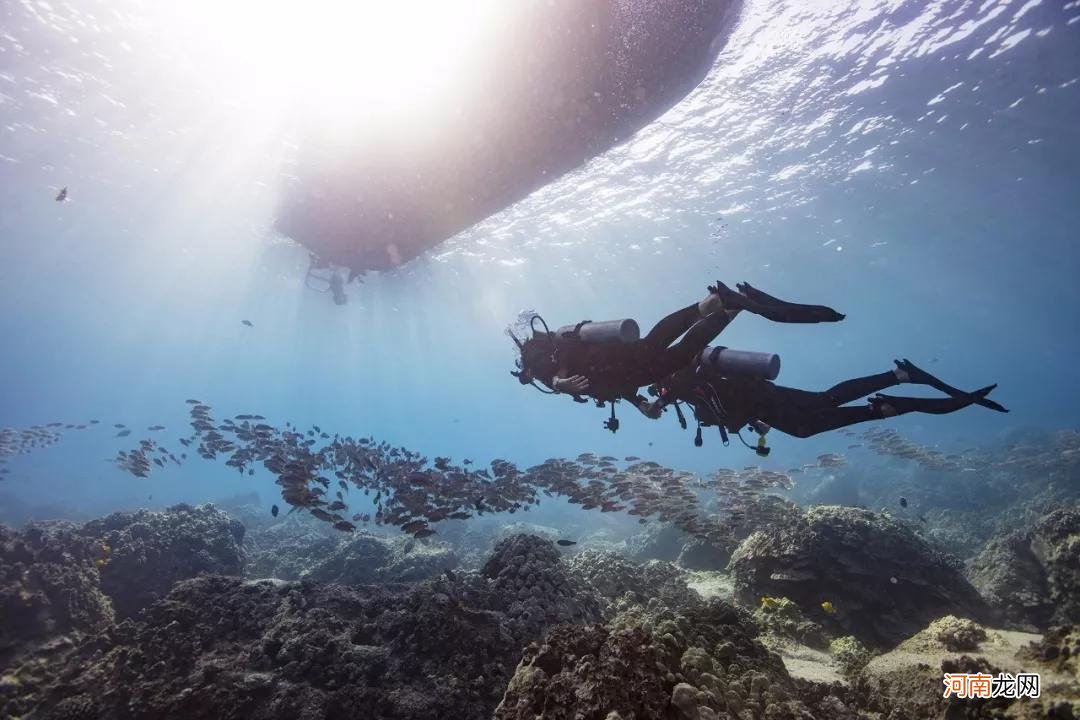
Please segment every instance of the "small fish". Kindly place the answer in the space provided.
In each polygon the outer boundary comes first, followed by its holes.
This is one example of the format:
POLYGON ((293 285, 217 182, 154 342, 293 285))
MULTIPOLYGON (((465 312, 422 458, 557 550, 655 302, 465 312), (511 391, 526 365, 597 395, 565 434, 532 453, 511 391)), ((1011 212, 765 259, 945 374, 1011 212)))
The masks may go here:
POLYGON ((830 615, 834 615, 836 613, 836 609, 832 602, 828 600, 824 600, 820 605, 823 611, 830 615))
POLYGON ((355 530, 355 526, 351 523, 344 520, 342 520, 335 523, 333 527, 340 531, 348 532, 352 532, 355 530))
POLYGON ((115 435, 115 437, 126 437, 130 435, 131 434, 131 430, 127 429, 125 429, 115 435))
POLYGON ((901 507, 906 508, 908 507, 908 502, 906 498, 902 496, 899 499, 899 503, 901 507))
POLYGON ((241 321, 242 324, 248 327, 254 327, 253 323, 249 320, 245 320, 247 319, 241 321))
POLYGON ((55 197, 55 202, 64 202, 66 199, 68 194, 68 190, 67 186, 64 186, 55 197))
POLYGON ((415 538, 423 538, 428 537, 435 534, 435 530, 426 529, 422 529, 416 531, 412 533, 415 538))
POLYGON ((564 539, 560 539, 555 542, 560 546, 567 547, 572 546, 577 544, 576 541, 568 540, 564 539))

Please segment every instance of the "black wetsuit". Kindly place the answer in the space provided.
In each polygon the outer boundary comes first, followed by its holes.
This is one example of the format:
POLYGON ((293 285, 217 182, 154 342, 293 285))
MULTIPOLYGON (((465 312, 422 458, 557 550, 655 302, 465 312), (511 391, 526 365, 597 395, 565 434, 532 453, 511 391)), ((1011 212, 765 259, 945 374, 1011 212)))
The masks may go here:
MULTIPOLYGON (((844 381, 822 392, 815 392, 780 386, 766 380, 741 378, 723 378, 699 369, 686 368, 662 384, 666 402, 683 401, 693 406, 695 416, 702 425, 724 425, 730 432, 737 432, 756 419, 791 436, 805 438, 831 430, 885 417, 881 401, 859 406, 843 406, 849 403, 900 383, 893 371, 844 381)), ((884 402, 902 400, 893 406, 892 414, 902 414, 913 411, 936 414, 952 412, 972 403, 971 398, 883 398, 884 402)))
POLYGON ((566 377, 581 375, 589 380, 588 395, 600 400, 634 399, 639 388, 656 383, 684 368, 696 364, 696 358, 728 324, 731 318, 723 310, 702 318, 696 303, 669 315, 656 324, 644 338, 632 343, 586 343, 575 337, 555 337, 560 366, 566 377))

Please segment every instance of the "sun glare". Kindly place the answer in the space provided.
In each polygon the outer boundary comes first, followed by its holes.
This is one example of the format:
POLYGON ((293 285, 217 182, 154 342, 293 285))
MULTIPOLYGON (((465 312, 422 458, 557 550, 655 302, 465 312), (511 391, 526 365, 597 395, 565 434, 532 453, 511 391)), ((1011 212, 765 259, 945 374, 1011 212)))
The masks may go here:
POLYGON ((470 63, 477 61, 476 46, 507 5, 493 0, 353 0, 191 0, 181 3, 161 3, 159 34, 184 61, 184 71, 195 75, 195 80, 233 104, 266 113, 298 117, 305 123, 346 127, 357 123, 400 123, 451 98, 457 85, 467 82, 470 63))

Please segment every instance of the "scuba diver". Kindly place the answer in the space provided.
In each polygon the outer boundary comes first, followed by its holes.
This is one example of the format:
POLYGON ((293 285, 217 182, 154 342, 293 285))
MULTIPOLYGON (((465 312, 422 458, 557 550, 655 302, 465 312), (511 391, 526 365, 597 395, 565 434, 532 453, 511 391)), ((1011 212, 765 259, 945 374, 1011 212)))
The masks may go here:
POLYGON ((769 455, 764 436, 771 428, 801 438, 867 421, 882 419, 913 412, 945 414, 976 404, 1001 412, 1009 410, 986 397, 997 385, 991 385, 971 393, 955 389, 907 360, 896 360, 894 369, 883 373, 844 381, 823 392, 813 392, 776 385, 772 382, 779 372, 779 358, 774 354, 733 351, 718 346, 702 351, 697 363, 683 369, 648 389, 662 406, 674 405, 680 424, 685 428, 687 423, 679 405, 683 401, 692 408, 698 426, 694 442, 698 447, 702 445, 701 426, 718 426, 724 445, 728 444, 728 432, 736 433, 741 441, 762 456, 769 455), (927 385, 946 393, 947 398, 912 398, 881 394, 880 390, 906 383, 927 385), (744 426, 758 433, 758 442, 754 447, 743 440, 740 431, 744 426), (872 394, 866 406, 844 406, 872 394))
POLYGON ((636 391, 640 388, 655 384, 694 364, 700 354, 740 311, 745 310, 779 322, 802 323, 837 322, 845 316, 825 306, 789 303, 765 294, 744 283, 737 286, 741 292, 734 292, 718 280, 705 299, 674 312, 661 320, 644 338, 640 338, 637 324, 632 319, 601 322, 585 321, 551 331, 541 316, 532 315, 529 325, 532 335, 523 341, 509 331, 519 350, 518 371, 510 371, 523 385, 530 384, 548 394, 567 393, 578 402, 588 402, 581 396, 588 395, 602 408, 606 401, 611 403, 611 416, 604 426, 614 433, 619 428, 613 404, 624 398, 649 417, 660 417, 664 401, 651 402, 636 391), (538 320, 543 326, 543 331, 536 327, 538 320), (537 380, 549 389, 537 385, 537 380))

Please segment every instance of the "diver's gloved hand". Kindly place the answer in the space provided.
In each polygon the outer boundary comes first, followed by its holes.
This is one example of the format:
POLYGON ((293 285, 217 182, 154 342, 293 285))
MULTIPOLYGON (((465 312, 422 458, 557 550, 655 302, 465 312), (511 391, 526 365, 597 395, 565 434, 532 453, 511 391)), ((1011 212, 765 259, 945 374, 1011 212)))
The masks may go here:
POLYGON ((752 287, 749 283, 744 282, 736 285, 740 292, 747 300, 750 306, 743 308, 777 322, 800 323, 837 322, 843 320, 846 316, 826 306, 801 304, 787 302, 778 299, 752 287))
POLYGON ((578 395, 588 392, 589 387, 589 382, 587 378, 579 375, 575 375, 567 378, 554 378, 553 383, 554 389, 560 392, 578 395))
POLYGON ((662 399, 658 399, 654 401, 649 401, 641 397, 637 403, 637 407, 642 414, 651 419, 659 419, 663 414, 664 403, 662 399))

